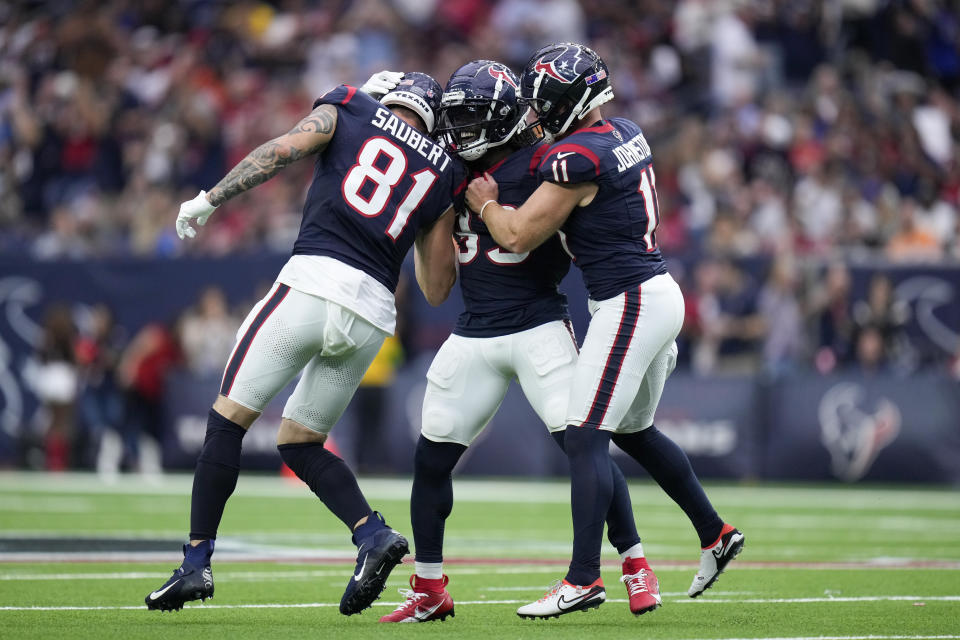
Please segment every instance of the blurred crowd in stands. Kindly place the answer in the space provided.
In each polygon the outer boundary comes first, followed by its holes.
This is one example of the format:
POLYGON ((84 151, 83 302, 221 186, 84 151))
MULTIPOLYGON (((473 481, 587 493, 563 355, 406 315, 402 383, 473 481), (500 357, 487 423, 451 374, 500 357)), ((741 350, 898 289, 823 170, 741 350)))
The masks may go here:
MULTIPOLYGON (((578 0, 240 0, 21 0, 0 5, 0 254, 25 254, 37 260, 290 251, 312 169, 310 162, 295 164, 271 181, 224 205, 194 242, 178 242, 172 226, 179 203, 212 186, 255 145, 284 132, 309 110, 314 98, 339 83, 359 84, 380 68, 428 71, 443 84, 455 68, 471 58, 497 58, 519 71, 532 51, 546 42, 569 40, 591 44, 608 62, 616 98, 603 113, 630 117, 642 126, 653 147, 662 220, 657 239, 688 297, 683 352, 694 371, 783 374, 800 367, 826 372, 852 365, 866 371, 915 369, 919 363, 901 334, 907 312, 884 274, 875 275, 861 300, 851 294, 851 266, 863 260, 882 265, 958 263, 960 256, 960 5, 956 0, 578 0)), ((104 307, 79 322, 59 308, 49 308, 41 362, 69 361, 84 384, 75 408, 91 425, 117 423, 118 399, 101 389, 123 389, 125 410, 144 417, 137 433, 151 434, 150 411, 164 369, 182 361, 199 373, 219 375, 241 318, 210 288, 173 329, 153 325, 121 341, 104 307)), ((931 363, 960 377, 960 359, 931 363)), ((135 449, 135 438, 120 433, 114 448, 135 449)))
POLYGON ((591 0, 367 0, 311 1, 22 0, 0 6, 0 246, 4 251, 25 250, 40 259, 128 254, 165 255, 289 249, 311 169, 306 162, 228 205, 194 244, 176 243, 170 221, 180 202, 211 186, 256 144, 285 131, 308 111, 313 98, 341 82, 359 84, 378 69, 426 70, 443 82, 458 65, 477 56, 501 60, 520 70, 532 51, 547 41, 570 40, 592 43, 609 64, 617 99, 605 111, 638 120, 653 144, 663 219, 660 240, 669 251, 708 251, 737 256, 788 252, 821 256, 838 250, 877 253, 897 262, 960 257, 957 224, 960 172, 957 149, 960 136, 960 7, 955 0, 591 0))

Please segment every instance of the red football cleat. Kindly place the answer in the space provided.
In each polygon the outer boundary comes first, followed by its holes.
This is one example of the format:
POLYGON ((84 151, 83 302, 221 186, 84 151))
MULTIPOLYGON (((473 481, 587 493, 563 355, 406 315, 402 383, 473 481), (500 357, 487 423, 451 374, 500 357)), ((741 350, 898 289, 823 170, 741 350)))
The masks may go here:
POLYGON ((658 581, 654 573, 650 568, 645 558, 627 558, 622 565, 623 576, 621 580, 627 588, 629 599, 629 604, 631 612, 638 616, 654 610, 662 605, 658 581))
POLYGON ((440 579, 426 579, 413 575, 410 579, 411 590, 399 589, 400 593, 405 596, 405 601, 395 610, 391 613, 382 617, 379 622, 425 622, 437 620, 443 621, 449 616, 455 616, 453 599, 444 587, 450 582, 446 574, 440 579))

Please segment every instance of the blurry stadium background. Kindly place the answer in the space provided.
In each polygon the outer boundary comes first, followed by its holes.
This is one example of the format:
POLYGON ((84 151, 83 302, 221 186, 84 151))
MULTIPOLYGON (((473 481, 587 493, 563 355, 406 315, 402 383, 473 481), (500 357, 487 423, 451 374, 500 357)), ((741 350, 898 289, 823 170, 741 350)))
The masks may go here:
MULTIPOLYGON (((960 143, 960 3, 956 0, 239 0, 0 0, 0 633, 5 638, 311 637, 604 638, 623 638, 630 625, 646 638, 960 639, 960 544, 960 143), (513 615, 563 572, 571 540, 566 461, 516 389, 460 466, 444 549, 458 616, 440 625, 376 625, 395 605, 413 567, 398 567, 372 612, 347 618, 334 611, 356 555, 341 524, 305 488, 282 478, 274 444, 282 396, 245 438, 243 471, 216 543, 217 599, 166 617, 146 610, 141 600, 179 561, 190 502, 190 477, 218 381, 241 319, 268 287, 291 249, 312 166, 302 162, 222 207, 193 242, 178 242, 173 225, 179 203, 210 187, 254 146, 291 128, 317 95, 340 83, 359 84, 380 68, 428 71, 442 83, 465 60, 490 57, 520 69, 536 46, 561 39, 594 46, 611 67, 616 99, 602 110, 638 121, 653 146, 662 223, 657 236, 688 303, 679 367, 668 383, 656 424, 684 446, 718 510, 748 534, 746 552, 706 597, 690 600, 685 592, 696 563, 697 539, 684 514, 630 460, 618 458, 630 477, 635 513, 664 598, 664 609, 635 621, 626 607, 615 553, 603 549, 609 602, 598 611, 537 625, 513 615)), ((429 308, 410 278, 399 290, 399 335, 387 343, 332 439, 370 498, 407 535, 410 479, 426 367, 461 311, 458 292, 440 309, 429 308)), ((575 268, 563 284, 580 337, 588 321, 581 277, 575 268)))
MULTIPOLYGON (((576 40, 593 46, 609 64, 616 97, 603 113, 631 118, 641 124, 654 151, 662 223, 657 233, 671 272, 685 290, 687 309, 679 367, 669 383, 656 424, 684 446, 702 478, 960 483, 960 3, 953 0, 590 0, 350 0, 330 1, 19 0, 0 4, 0 469, 96 470, 107 480, 129 471, 156 477, 165 470, 191 469, 203 438, 205 419, 240 321, 284 263, 296 234, 312 163, 303 162, 222 207, 193 242, 178 242, 173 225, 179 203, 212 186, 255 145, 290 129, 319 94, 340 83, 359 84, 380 68, 429 71, 443 85, 453 70, 469 59, 491 57, 520 70, 533 50, 548 41, 576 40)), ((459 294, 435 311, 408 282, 399 292, 400 324, 332 438, 341 455, 363 474, 410 474, 426 366, 460 311, 459 294)), ((459 466, 462 474, 564 476, 566 462, 515 388, 483 438, 459 466)), ((246 437, 244 469, 279 470, 274 440, 282 396, 246 437)), ((580 337, 589 321, 580 276, 574 268, 564 284, 580 337)), ((620 457, 630 475, 643 472, 620 457)))

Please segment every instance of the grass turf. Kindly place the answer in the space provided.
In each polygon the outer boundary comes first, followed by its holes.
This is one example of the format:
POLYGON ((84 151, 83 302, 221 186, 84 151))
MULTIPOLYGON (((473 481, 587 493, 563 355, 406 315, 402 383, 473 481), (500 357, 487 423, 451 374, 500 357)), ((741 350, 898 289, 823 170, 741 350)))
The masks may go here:
MULTIPOLYGON (((413 566, 397 567, 380 602, 360 616, 342 617, 336 607, 353 566, 354 550, 343 528, 306 489, 272 477, 243 476, 223 521, 214 568, 216 599, 173 613, 148 612, 142 598, 163 582, 178 563, 178 548, 187 524, 190 478, 176 475, 155 484, 133 479, 105 487, 92 477, 0 474, 0 551, 0 610, 0 636, 7 638, 157 638, 220 634, 232 638, 378 637, 537 638, 622 638, 626 635, 660 638, 960 637, 960 495, 954 490, 821 486, 708 486, 708 492, 720 513, 747 533, 746 551, 704 596, 693 601, 684 595, 697 565, 697 540, 684 515, 653 484, 638 482, 631 485, 635 511, 647 554, 659 578, 665 606, 636 619, 628 611, 615 553, 606 546, 603 572, 609 599, 600 609, 547 621, 523 621, 514 614, 516 607, 539 597, 550 583, 563 575, 571 541, 567 483, 456 480, 456 505, 447 526, 446 568, 458 614, 445 622, 416 625, 379 625, 376 620, 398 603, 413 566), (125 553, 107 562, 104 555, 73 555, 81 546, 107 537, 142 542, 143 553, 125 553)), ((407 480, 386 479, 361 482, 371 502, 393 526, 409 534, 407 480)))

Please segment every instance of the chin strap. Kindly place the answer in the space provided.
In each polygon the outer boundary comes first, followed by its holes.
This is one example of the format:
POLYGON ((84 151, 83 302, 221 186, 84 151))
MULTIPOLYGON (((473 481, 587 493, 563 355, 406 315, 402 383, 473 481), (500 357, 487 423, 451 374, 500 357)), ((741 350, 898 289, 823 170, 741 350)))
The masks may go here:
POLYGON ((582 112, 578 115, 578 119, 584 118, 589 112, 614 98, 612 87, 608 86, 591 100, 584 108, 582 112))
POLYGON ((593 90, 588 88, 584 92, 579 101, 573 106, 567 119, 557 132, 555 135, 559 136, 564 134, 573 122, 576 119, 580 119, 590 110, 583 108, 593 90))

